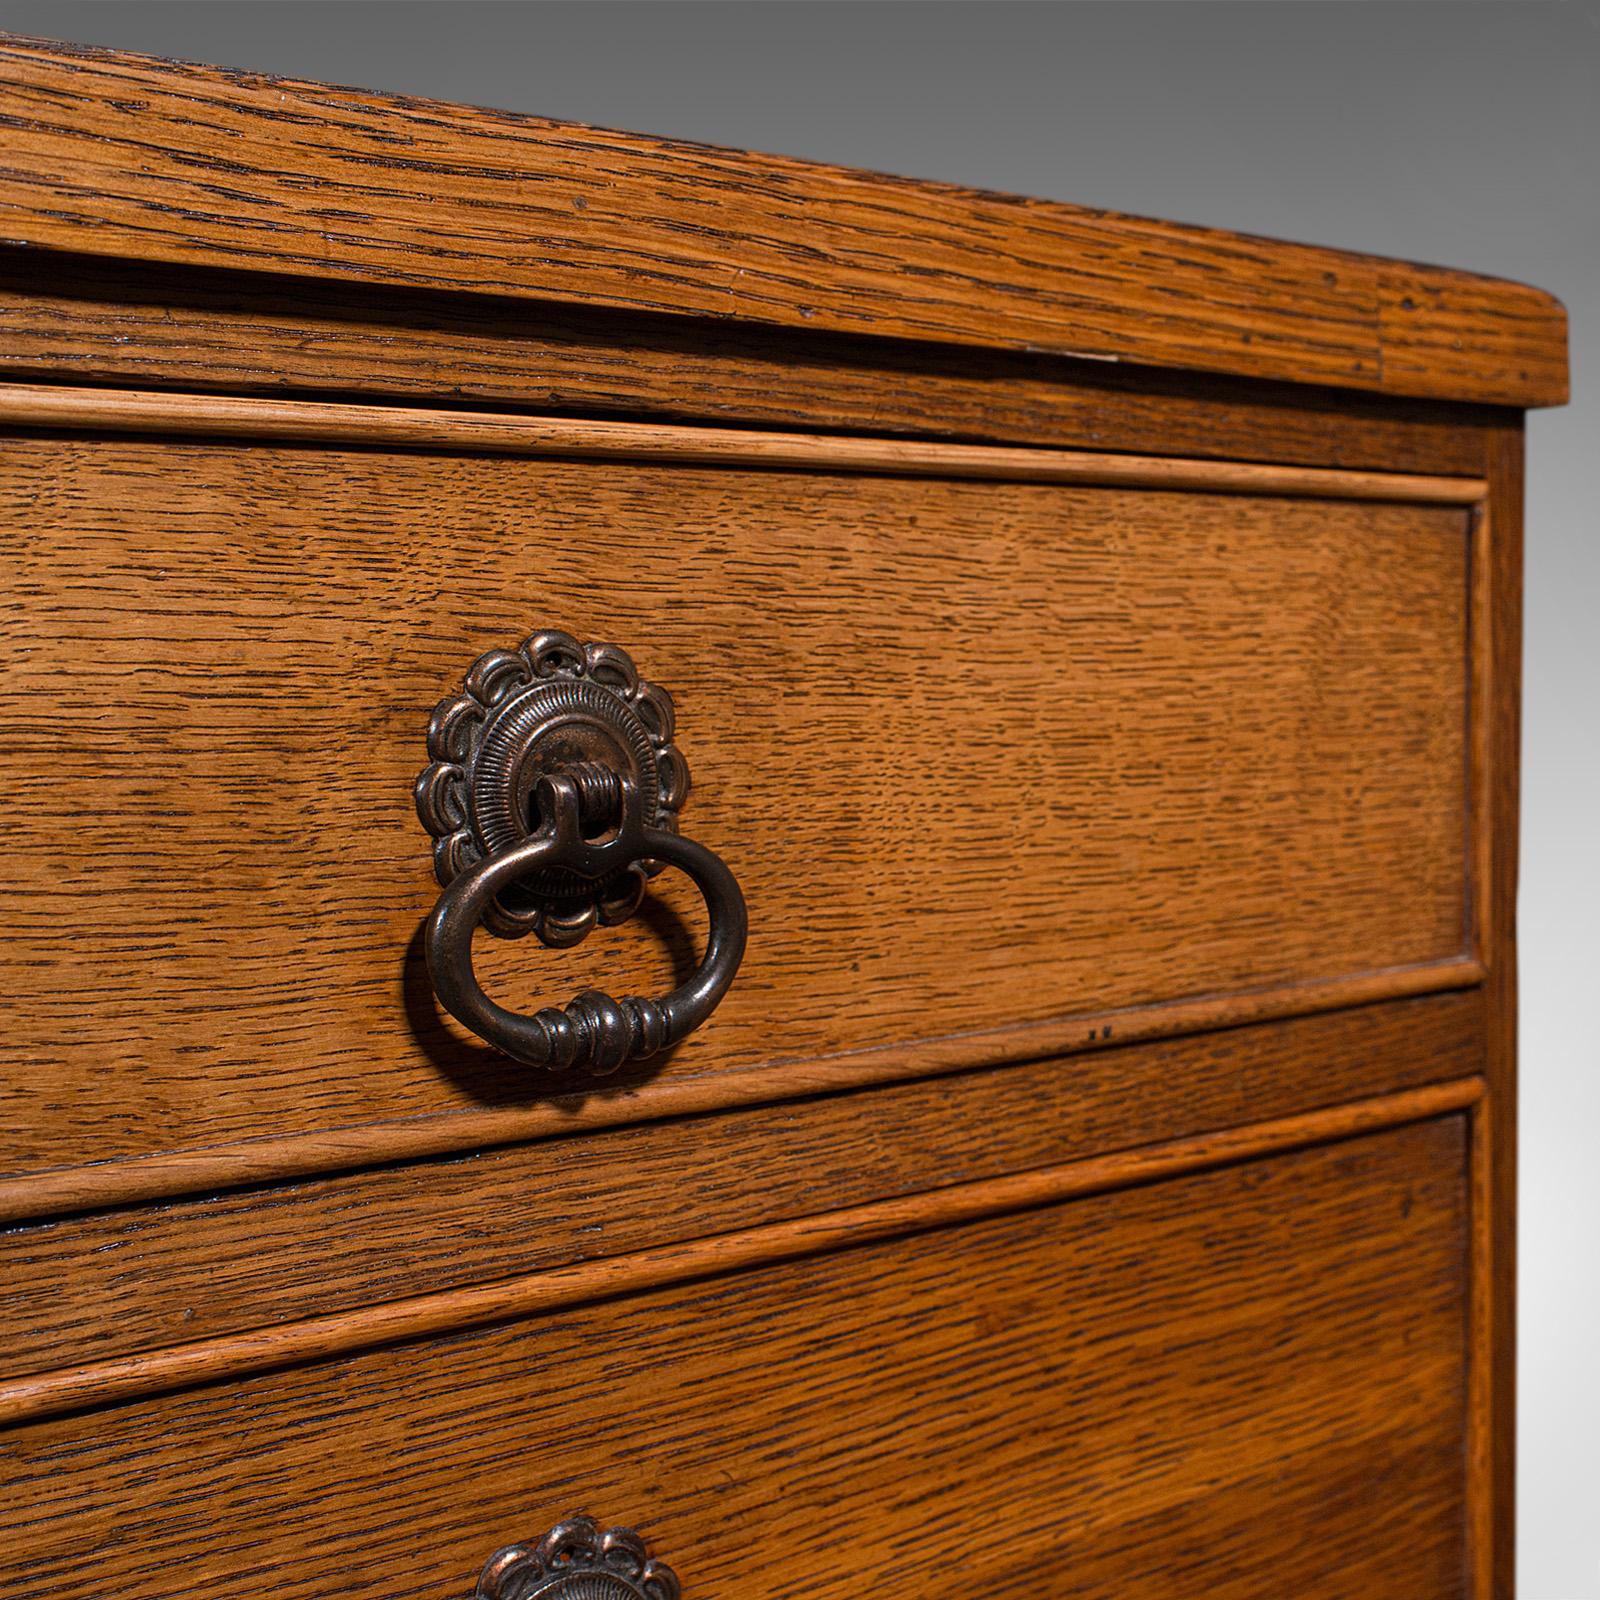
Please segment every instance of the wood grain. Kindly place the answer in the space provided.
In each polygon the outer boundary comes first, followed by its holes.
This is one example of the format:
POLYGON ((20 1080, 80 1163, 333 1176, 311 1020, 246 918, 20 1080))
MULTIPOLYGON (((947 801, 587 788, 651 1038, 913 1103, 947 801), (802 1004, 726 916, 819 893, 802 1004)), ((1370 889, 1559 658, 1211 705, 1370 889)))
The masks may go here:
POLYGON ((1488 491, 1483 479, 1308 469, 1275 465, 814 435, 785 434, 430 409, 20 385, 0 385, 0 422, 19 426, 337 444, 425 450, 762 468, 1053 483, 1476 507, 1488 491))
POLYGON ((436 406, 441 400, 537 410, 894 434, 909 433, 1013 443, 1442 475, 1481 476, 1487 431, 1509 415, 1498 408, 1380 397, 1311 386, 1220 378, 1042 356, 777 329, 701 319, 545 306, 495 296, 420 292, 296 279, 278 274, 183 268, 0 248, 0 372, 15 380, 332 396, 391 396, 436 406))
POLYGON ((1078 1196, 1140 1184, 1472 1108, 1482 1097, 1481 1079, 1432 1085, 1380 1098, 1046 1168, 933 1190, 624 1255, 611 1256, 519 1277, 344 1310, 338 1313, 0 1381, 0 1426, 302 1363, 444 1332, 460 1330, 720 1272, 732 1272, 915 1231, 964 1223, 1078 1196))
POLYGON ((531 1140, 689 1116, 741 1105, 780 1104, 912 1079, 1050 1059, 1063 1052, 1085 1056, 1136 1041, 1185 1038, 1206 1030, 1226 1031, 1280 1019, 1312 1018, 1393 1001, 1475 991, 1485 978, 1482 965, 1473 957, 1360 975, 1096 1012, 841 1052, 805 1060, 790 1059, 707 1077, 662 1077, 609 1085, 601 1093, 567 1092, 533 1101, 507 1094, 486 1096, 484 1107, 293 1133, 280 1133, 83 1164, 71 1164, 0 1178, 0 1217, 18 1220, 118 1208, 163 1199, 495 1149, 531 1140))
MULTIPOLYGON (((42 1219, 0 1230, 0 1596, 460 1596, 487 1552, 581 1507, 643 1528, 700 1600, 1025 1593, 1168 1600, 1488 1600, 1512 1594, 1516 782, 1522 406, 1565 397, 1564 313, 1548 295, 1467 275, 734 152, 84 50, 0 40, 0 516, 8 983, 0 1020, 1 1216, 42 1219), (564 1098, 468 1042, 433 1010, 415 935, 434 894, 408 795, 427 711, 479 652, 552 624, 621 642, 676 693, 697 790, 686 821, 739 871, 754 911, 750 962, 712 1027, 652 1073, 564 1098)), ((686 962, 698 932, 681 885, 665 883, 648 919, 564 958, 496 944, 481 959, 493 992, 528 1005, 592 982, 646 991, 686 962)))
POLYGON ((1518 870, 1523 572, 1524 435, 1520 420, 1496 433, 1490 459, 1489 601, 1485 616, 1492 667, 1492 696, 1486 706, 1487 832, 1491 842, 1486 890, 1489 926, 1486 1042, 1489 1065, 1491 1147, 1480 1153, 1484 1253, 1488 1261, 1488 1387, 1492 1395, 1487 1431, 1491 1456, 1484 1520, 1492 1546, 1485 1561, 1496 1596, 1515 1592, 1517 973, 1516 917, 1518 870))
POLYGON ((0 199, 6 240, 53 250, 502 295, 946 343, 1027 350, 1412 395, 1522 405, 1558 403, 1566 397, 1565 316, 1557 301, 1536 290, 1456 272, 1097 211, 485 111, 13 39, 0 48, 8 148, 0 199))
MULTIPOLYGON (((13 564, 1 699, 14 860, 3 903, 14 952, 5 1046, 12 1171, 542 1098, 549 1088, 462 1040, 436 1016, 415 939, 435 892, 409 796, 428 710, 480 652, 550 623, 631 646, 645 672, 674 689, 697 789, 687 826, 725 855, 746 888, 754 929, 744 971, 713 1023, 665 1064, 668 1077, 692 1077, 1141 1005, 1392 972, 1395 989, 1469 979, 1466 881, 1467 511, 1456 507, 995 482, 136 439, 16 437, 5 452, 2 546, 13 564)), ((588 984, 649 993, 684 954, 699 908, 675 880, 648 921, 558 960, 515 943, 482 950, 485 983, 517 1005, 588 984)))
POLYGON ((1495 1342, 1498 1311, 1494 1256, 1501 1223, 1495 1209, 1493 1187, 1496 1160, 1495 1103, 1485 1095, 1469 1114, 1469 1226, 1471 1254, 1469 1307, 1466 1478, 1468 1520, 1469 1592, 1475 1600, 1490 1600, 1511 1590, 1499 1588, 1502 1536, 1511 1532, 1511 1521, 1500 1502, 1500 1460, 1510 1446, 1495 1436, 1497 1407, 1495 1342))
POLYGON ((1085 1600, 1125 1596, 1407 1600, 1465 1594, 1464 1426, 1467 1270, 1464 1126, 1457 1117, 1162 1184, 524 1318, 507 1325, 20 1428, 0 1440, 10 1495, 0 1508, 0 1592, 170 1600, 268 1584, 277 1596, 456 1597, 493 1547, 532 1536, 577 1506, 639 1527, 705 1599, 924 1595, 932 1572, 983 1594, 1069 1581, 1085 1600))
POLYGON ((577 1263, 1163 1142, 1478 1075, 1482 1066, 1482 993, 1467 991, 1092 1053, 1086 1056, 705 1116, 268 1188, 257 1186, 175 1204, 142 1205, 0 1231, 0 1343, 8 1377, 577 1263))

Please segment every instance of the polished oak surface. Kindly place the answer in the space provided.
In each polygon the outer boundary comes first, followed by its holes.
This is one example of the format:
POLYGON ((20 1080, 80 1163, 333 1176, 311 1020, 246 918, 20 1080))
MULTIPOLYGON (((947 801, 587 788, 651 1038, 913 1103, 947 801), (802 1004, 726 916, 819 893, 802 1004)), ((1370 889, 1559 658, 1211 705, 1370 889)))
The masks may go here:
MULTIPOLYGON (((743 884, 754 932, 739 980, 710 1026, 646 1072, 690 1076, 1211 994, 1324 982, 1470 958, 1468 821, 1469 515, 1459 506, 543 460, 448 454, 18 437, 7 448, 0 492, 22 614, 8 635, 0 707, 25 736, 2 748, 19 867, 3 908, 14 941, 12 1170, 453 1109, 502 1068, 435 1008, 417 963, 416 928, 437 894, 409 794, 428 711, 479 654, 547 621, 592 637, 650 641, 640 668, 674 687, 700 783, 684 825, 716 846, 743 884), (98 952, 90 965, 58 933, 68 920, 98 952)), ((594 985, 612 993, 656 993, 704 930, 697 894, 676 876, 660 879, 645 926, 600 933, 570 955, 479 939, 479 971, 488 990, 524 1010, 594 985)))
POLYGON ((1268 1119, 1328 1116, 1341 1105, 1477 1079, 1485 1067, 1482 996, 1472 989, 1128 1046, 1110 1045, 1082 1055, 709 1115, 687 1116, 447 1158, 139 1204, 0 1230, 0 1339, 9 1354, 5 1377, 113 1358, 382 1303, 822 1214, 883 1199, 1001 1178, 1091 1156, 1214 1138, 1268 1119), (655 1195, 671 1196, 670 1207, 639 1202, 655 1195))
POLYGON ((1561 403, 1566 393, 1565 312, 1544 292, 1471 274, 1110 213, 562 123, 14 39, 0 41, 0 84, 10 108, 9 160, 0 180, 6 239, 57 250, 430 288, 964 345, 1031 350, 1409 395, 1526 405, 1561 403))
MULTIPOLYGON (((460 1599, 488 1552, 581 1510, 643 1531, 695 1600, 926 1594, 1513 1600, 1516 833, 1523 406, 1565 394, 1563 315, 1548 295, 1466 274, 458 108, 10 39, 0 44, 10 135, 0 186, 0 612, 8 836, 0 1076, 9 1158, 0 1186, 0 1597, 256 1593, 460 1599), (728 857, 751 899, 751 956, 723 1007, 690 1046, 600 1092, 530 1075, 441 1021, 420 962, 419 928, 436 892, 409 795, 429 710, 480 652, 549 625, 620 642, 679 695, 696 782, 685 823, 728 857)), ((665 879, 647 918, 564 955, 479 941, 494 992, 529 1005, 599 982, 647 992, 691 957, 693 914, 665 879)))
POLYGON ((1217 378, 1111 363, 644 314, 576 309, 514 299, 318 281, 269 272, 184 268, 54 254, 46 277, 29 250, 0 246, 0 372, 15 380, 268 395, 381 396, 427 406, 442 400, 590 416, 929 436, 1362 469, 1473 475, 1482 471, 1486 434, 1517 415, 1498 408, 1444 401, 1405 401, 1320 386, 1217 378))
POLYGON ((54 1596, 186 1600, 247 1574, 282 1598, 460 1593, 490 1549, 583 1506, 626 1506, 653 1546, 705 1598, 925 1594, 930 1571, 980 1592, 1084 1595, 1368 1597, 1403 1600, 1463 1593, 1467 1276, 1466 1125, 1456 1115, 1255 1164, 806 1258, 430 1341, 21 1428, 0 1439, 0 1462, 17 1495, 0 1515, 0 1550, 14 1553, 26 1517, 26 1567, 0 1555, 0 1583, 48 1584, 54 1596), (117 1533, 85 1556, 83 1521, 117 1533))

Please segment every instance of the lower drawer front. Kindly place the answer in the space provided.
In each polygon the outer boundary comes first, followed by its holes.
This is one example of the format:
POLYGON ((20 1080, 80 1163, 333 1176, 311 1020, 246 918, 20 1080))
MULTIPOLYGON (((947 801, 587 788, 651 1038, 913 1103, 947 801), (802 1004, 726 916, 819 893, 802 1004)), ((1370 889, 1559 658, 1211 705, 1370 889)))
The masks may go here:
POLYGON ((922 1599, 929 1593, 1099 1596, 1436 1598, 1464 1594, 1467 1251, 1464 1119, 1454 1116, 1243 1166, 642 1293, 525 1320, 28 1426, 4 1438, 0 1594, 173 1599, 217 1593, 459 1599, 493 1548, 537 1536, 576 1510, 638 1529, 683 1579, 687 1600, 922 1599))

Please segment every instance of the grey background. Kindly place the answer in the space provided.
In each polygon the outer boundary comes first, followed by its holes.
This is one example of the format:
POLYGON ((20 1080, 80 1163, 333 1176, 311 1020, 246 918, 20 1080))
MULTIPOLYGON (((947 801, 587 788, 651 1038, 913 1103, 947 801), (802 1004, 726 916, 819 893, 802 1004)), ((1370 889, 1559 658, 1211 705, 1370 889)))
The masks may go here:
POLYGON ((804 156, 1463 267, 1533 282, 1562 296, 1571 312, 1576 404, 1531 418, 1523 842, 1520 1588, 1524 1600, 1600 1600, 1600 1058, 1588 1005, 1598 957, 1592 922, 1600 901, 1600 770, 1594 699, 1600 683, 1600 564, 1589 469, 1600 443, 1600 407, 1589 379, 1600 350, 1600 9, 1593 3, 1409 3, 1055 3, 792 0, 630 3, 240 0, 227 4, 0 0, 0 28, 804 156))

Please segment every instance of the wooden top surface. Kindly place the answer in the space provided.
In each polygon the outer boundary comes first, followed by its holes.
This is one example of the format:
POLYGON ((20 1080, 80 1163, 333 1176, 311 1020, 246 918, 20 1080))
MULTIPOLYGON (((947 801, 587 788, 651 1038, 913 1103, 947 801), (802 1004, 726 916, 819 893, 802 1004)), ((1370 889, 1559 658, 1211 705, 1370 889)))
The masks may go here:
POLYGON ((0 177, 0 242, 99 255, 483 293, 962 345, 1028 350, 1175 369, 1315 383, 1388 394, 1526 406, 1560 404, 1567 396, 1565 312, 1543 291, 1461 272, 764 155, 0 35, 0 119, 6 130, 0 177))

